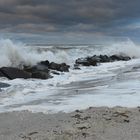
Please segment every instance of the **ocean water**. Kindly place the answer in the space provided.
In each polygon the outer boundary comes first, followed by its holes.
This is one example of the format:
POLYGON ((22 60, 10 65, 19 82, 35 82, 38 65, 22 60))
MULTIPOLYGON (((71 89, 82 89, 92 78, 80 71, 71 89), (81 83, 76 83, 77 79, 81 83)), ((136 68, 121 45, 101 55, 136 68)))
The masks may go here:
POLYGON ((7 66, 21 67, 23 64, 30 65, 34 65, 38 62, 42 60, 46 60, 53 61, 58 63, 65 62, 70 65, 71 65, 70 72, 66 73, 62 73, 59 75, 54 75, 54 78, 46 80, 32 79, 24 80, 26 79, 21 79, 9 80, 5 78, 0 78, 0 81, 10 84, 11 86, 7 88, 2 88, 2 91, 0 91, 0 112, 27 110, 34 112, 54 113, 61 111, 66 112, 70 112, 77 109, 84 109, 91 106, 107 106, 111 107, 116 106, 135 107, 140 105, 140 47, 135 45, 131 40, 127 39, 127 40, 101 44, 48 44, 50 45, 44 44, 29 44, 27 45, 20 42, 14 42, 8 39, 0 39, 0 67, 7 66), (134 58, 129 61, 120 61, 100 64, 95 67, 91 66, 89 67, 85 67, 81 66, 81 70, 73 70, 73 66, 74 62, 77 58, 95 55, 104 54, 110 55, 117 54, 124 54, 134 58))

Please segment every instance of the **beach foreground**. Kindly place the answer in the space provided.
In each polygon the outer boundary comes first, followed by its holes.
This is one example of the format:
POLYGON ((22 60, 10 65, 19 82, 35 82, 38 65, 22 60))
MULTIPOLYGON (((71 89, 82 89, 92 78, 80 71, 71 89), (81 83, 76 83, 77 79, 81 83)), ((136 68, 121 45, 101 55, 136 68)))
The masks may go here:
POLYGON ((40 113, 33 113, 26 111, 19 112, 3 113, 0 114, 0 140, 140 140, 140 111, 139 107, 135 108, 130 108, 116 107, 112 108, 102 107, 99 108, 91 107, 83 111, 76 110, 75 112, 69 113, 46 114, 40 113))

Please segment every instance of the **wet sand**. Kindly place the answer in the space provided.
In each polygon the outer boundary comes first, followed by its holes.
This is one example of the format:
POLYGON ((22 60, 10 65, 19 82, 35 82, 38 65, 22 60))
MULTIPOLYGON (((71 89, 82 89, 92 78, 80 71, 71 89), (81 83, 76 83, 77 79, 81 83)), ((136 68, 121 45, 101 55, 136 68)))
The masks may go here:
POLYGON ((127 108, 117 107, 113 108, 101 107, 99 108, 91 107, 82 111, 76 110, 75 112, 69 113, 46 114, 40 113, 33 113, 26 111, 19 112, 3 113, 0 114, 0 140, 140 140, 140 107, 134 108, 127 108))

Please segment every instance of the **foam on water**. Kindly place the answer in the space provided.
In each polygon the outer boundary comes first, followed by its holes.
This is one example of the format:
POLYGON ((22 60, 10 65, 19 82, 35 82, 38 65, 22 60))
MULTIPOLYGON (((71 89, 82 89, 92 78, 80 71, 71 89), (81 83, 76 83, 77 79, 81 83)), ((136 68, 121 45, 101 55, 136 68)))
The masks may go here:
MULTIPOLYGON (((72 111, 76 109, 83 109, 90 106, 121 106, 134 107, 140 105, 140 96, 139 92, 140 88, 140 58, 136 58, 126 62, 123 61, 110 63, 103 63, 96 67, 81 67, 81 70, 76 70, 70 69, 70 72, 66 73, 61 73, 61 75, 54 75, 54 78, 46 80, 40 80, 30 79, 26 80, 22 79, 8 80, 4 78, 0 79, 3 82, 10 84, 11 86, 7 88, 3 88, 0 94, 0 112, 10 111, 17 110, 29 110, 35 112, 41 112, 50 113, 54 112, 63 111, 67 112, 72 111)), ((127 40, 126 42, 116 43, 109 46, 95 45, 85 46, 73 46, 69 48, 69 46, 61 48, 61 45, 59 48, 52 46, 27 46, 21 43, 14 43, 10 40, 0 40, 0 48, 0 66, 17 66, 21 64, 28 64, 33 65, 39 61, 49 59, 47 60, 58 62, 66 62, 72 64, 73 61, 79 57, 97 54, 115 54, 122 53, 131 56, 140 57, 140 51, 139 47, 134 45, 133 41, 127 40)))
POLYGON ((42 60, 46 60, 53 61, 58 63, 65 62, 69 64, 72 64, 77 58, 81 57, 85 57, 91 55, 108 54, 106 55, 119 54, 124 54, 128 55, 132 57, 140 57, 140 47, 136 46, 132 41, 128 39, 124 41, 119 42, 115 42, 111 44, 107 45, 108 44, 102 45, 87 45, 69 46, 71 45, 61 46, 42 46, 44 47, 38 46, 27 46, 24 44, 17 42, 12 42, 11 40, 7 39, 1 39, 0 42, 0 58, 1 56, 0 63, 0 67, 5 66, 19 66, 24 64, 27 65, 34 65, 38 62, 42 60))

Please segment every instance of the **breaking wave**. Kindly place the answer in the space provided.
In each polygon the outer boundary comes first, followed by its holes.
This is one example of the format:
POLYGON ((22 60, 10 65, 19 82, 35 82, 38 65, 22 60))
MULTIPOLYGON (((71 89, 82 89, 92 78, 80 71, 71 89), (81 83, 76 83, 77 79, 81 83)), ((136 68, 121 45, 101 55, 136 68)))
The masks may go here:
POLYGON ((28 44, 28 46, 20 42, 13 42, 12 40, 8 39, 1 39, 0 42, 0 67, 5 66, 12 66, 16 67, 24 64, 25 65, 33 65, 42 60, 46 60, 58 62, 58 63, 65 62, 69 64, 72 64, 78 57, 82 57, 98 54, 96 55, 103 54, 111 55, 114 54, 123 54, 128 55, 131 57, 140 57, 140 48, 133 43, 130 39, 128 39, 124 41, 118 42, 116 44, 116 42, 109 45, 103 44, 105 45, 94 45, 96 44, 88 45, 74 45, 52 46, 29 46, 28 44))

